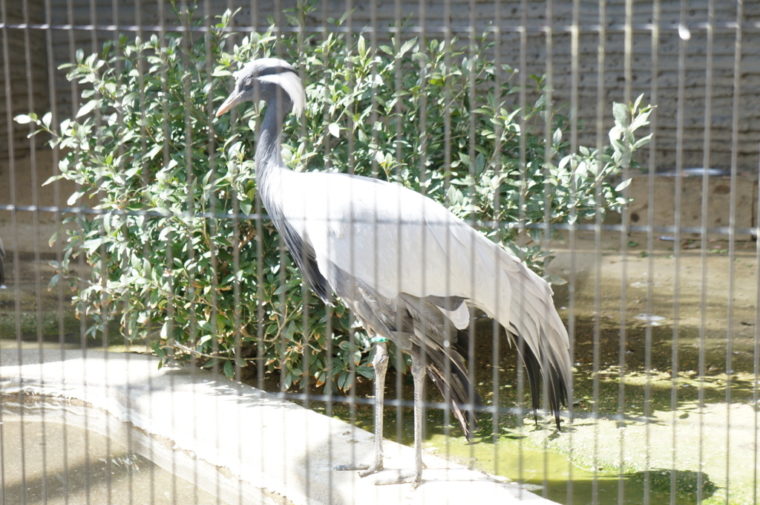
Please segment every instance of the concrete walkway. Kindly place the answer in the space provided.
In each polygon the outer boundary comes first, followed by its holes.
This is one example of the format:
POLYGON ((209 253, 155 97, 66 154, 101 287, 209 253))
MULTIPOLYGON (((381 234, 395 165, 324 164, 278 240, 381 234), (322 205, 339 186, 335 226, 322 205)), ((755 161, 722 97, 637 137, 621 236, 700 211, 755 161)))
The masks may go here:
POLYGON ((338 472, 333 469, 336 464, 350 463, 354 455, 357 462, 369 462, 372 457, 372 434, 343 422, 306 409, 249 386, 237 384, 196 369, 167 367, 159 369, 157 359, 149 356, 88 350, 34 349, 2 349, 0 353, 0 393, 5 395, 19 391, 81 401, 138 427, 160 445, 192 456, 196 473, 207 477, 198 480, 199 486, 219 489, 224 480, 234 485, 234 503, 350 504, 365 505, 411 504, 524 503, 548 505, 552 503, 499 478, 452 463, 432 455, 425 455, 424 483, 414 490, 410 484, 375 485, 375 480, 394 478, 399 470, 410 470, 414 460, 412 449, 390 441, 385 442, 387 471, 362 479, 354 472, 338 472))

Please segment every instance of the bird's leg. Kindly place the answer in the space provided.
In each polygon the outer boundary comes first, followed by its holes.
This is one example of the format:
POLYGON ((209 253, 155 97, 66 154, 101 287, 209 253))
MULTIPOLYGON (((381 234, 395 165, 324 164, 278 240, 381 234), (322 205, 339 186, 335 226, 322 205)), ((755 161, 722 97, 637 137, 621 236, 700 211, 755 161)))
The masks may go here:
POLYGON ((411 371, 413 376, 414 394, 413 405, 414 403, 414 438, 415 460, 415 472, 413 484, 416 486, 420 484, 421 480, 423 466, 422 457, 422 446, 424 414, 423 411, 424 391, 425 377, 425 367, 420 356, 413 352, 411 356, 412 360, 412 364, 411 371))
POLYGON ((426 370, 421 356, 414 352, 412 354, 412 365, 411 369, 413 377, 414 389, 414 439, 415 461, 415 469, 413 475, 405 474, 400 474, 396 479, 378 480, 374 481, 376 485, 388 485, 406 483, 410 483, 416 488, 421 482, 422 471, 425 466, 422 460, 422 452, 423 426, 424 418, 423 409, 424 389, 426 370))
POLYGON ((378 341, 375 348, 375 354, 373 360, 373 365, 375 373, 375 397, 374 414, 375 432, 374 443, 375 461, 368 469, 360 473, 361 478, 382 470, 383 468, 383 416, 384 402, 385 380, 388 364, 388 357, 387 344, 383 341, 378 341))
POLYGON ((352 471, 361 470, 360 476, 364 477, 382 470, 383 468, 383 451, 382 447, 383 435, 383 412, 384 400, 385 380, 388 364, 388 359, 387 344, 385 338, 376 338, 375 354, 373 360, 373 366, 375 370, 375 377, 374 381, 375 389, 375 438, 374 442, 375 446, 375 460, 372 466, 353 464, 343 464, 335 466, 335 470, 342 471, 352 471))

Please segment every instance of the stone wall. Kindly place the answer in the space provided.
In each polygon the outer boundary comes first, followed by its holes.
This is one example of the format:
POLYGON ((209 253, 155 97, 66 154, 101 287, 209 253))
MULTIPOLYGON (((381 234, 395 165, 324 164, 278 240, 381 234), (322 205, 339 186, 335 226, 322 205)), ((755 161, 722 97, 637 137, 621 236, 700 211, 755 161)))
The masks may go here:
MULTIPOLYGON (((0 72, 2 72, 2 83, 0 87, 0 163, 9 159, 12 150, 14 158, 28 157, 30 145, 26 138, 29 132, 29 127, 9 124, 8 119, 22 112, 37 111, 43 113, 50 109, 48 70, 48 56, 46 46, 46 32, 38 29, 22 29, 21 25, 29 23, 39 24, 44 22, 43 0, 27 0, 26 9, 21 1, 3 2, 3 22, 17 27, 4 29, 0 41, 0 72)), ((0 191, 0 198, 5 197, 4 192, 0 191)), ((0 179, 0 188, 4 182, 0 179)), ((7 171, 0 170, 0 175, 7 171)))
MULTIPOLYGON (((708 165, 725 169, 731 166, 736 34, 736 3, 716 1, 712 27, 713 50, 708 54, 708 0, 691 0, 683 13, 677 0, 662 0, 654 65, 652 41, 653 2, 633 2, 629 79, 625 71, 625 0, 607 0, 605 12, 600 12, 599 2, 582 0, 578 14, 579 32, 577 58, 573 58, 570 30, 573 20, 572 1, 554 1, 550 13, 544 1, 431 0, 424 2, 377 2, 355 2, 343 28, 353 32, 374 30, 378 41, 388 38, 397 24, 404 39, 424 34, 428 37, 441 37, 447 29, 466 42, 469 25, 477 32, 498 29, 502 62, 521 68, 521 48, 525 58, 523 71, 532 74, 550 74, 557 108, 566 112, 570 102, 572 61, 577 61, 580 141, 589 145, 595 143, 597 110, 602 106, 604 121, 610 121, 612 101, 645 93, 647 101, 657 101, 655 167, 668 171, 677 165, 680 129, 682 167, 703 166, 705 133, 709 133, 708 165), (705 128, 706 99, 710 98, 711 123, 705 128), (712 72, 712 87, 707 87, 708 65, 712 72), (524 48, 518 29, 525 24, 524 48)), ((48 70, 72 59, 77 48, 90 53, 121 30, 133 37, 139 24, 147 34, 162 25, 169 30, 178 22, 169 2, 152 0, 115 3, 110 0, 75 0, 52 3, 48 13, 42 0, 27 0, 30 30, 17 25, 24 20, 22 2, 8 2, 4 34, 10 58, 3 80, 10 80, 12 116, 29 110, 29 89, 26 78, 27 67, 32 69, 34 110, 45 111, 54 103, 61 118, 70 113, 75 95, 61 70, 49 77, 48 70), (30 51, 24 52, 25 36, 29 39, 30 51), (49 97, 48 89, 55 89, 55 96, 49 97), (42 24, 50 21, 52 28, 42 24)), ((740 170, 757 171, 760 134, 760 27, 760 2, 745 2, 742 20, 740 66, 737 76, 740 94, 736 144, 737 164, 740 170)), ((236 23, 264 28, 274 21, 286 28, 286 10, 295 6, 295 0, 252 0, 239 12, 236 23)), ((306 17, 309 29, 335 29, 332 21, 346 14, 346 1, 324 0, 306 17)), ((210 0, 192 11, 197 19, 219 15, 231 1, 210 0)), ((17 158, 28 151, 27 128, 14 127, 12 138, 17 158)), ((0 158, 8 159, 8 141, 0 149, 0 158)), ((0 122, 4 134, 9 130, 5 115, 0 122)), ((8 173, 0 165, 0 178, 5 179, 8 173)))

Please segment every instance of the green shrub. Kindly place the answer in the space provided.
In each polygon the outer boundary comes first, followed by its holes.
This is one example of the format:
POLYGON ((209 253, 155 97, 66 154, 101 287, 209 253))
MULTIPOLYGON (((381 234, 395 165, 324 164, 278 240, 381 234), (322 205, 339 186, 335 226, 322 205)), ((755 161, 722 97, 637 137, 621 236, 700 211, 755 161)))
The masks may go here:
POLYGON ((549 150, 542 136, 521 128, 520 116, 529 124, 542 121, 545 111, 540 79, 535 79, 540 98, 523 111, 505 105, 517 92, 513 68, 497 68, 485 58, 469 58, 453 45, 430 39, 423 48, 414 38, 372 48, 359 36, 348 46, 345 37, 334 34, 277 38, 270 32, 237 36, 227 29, 232 17, 228 11, 210 33, 191 32, 106 43, 99 54, 77 53, 75 62, 63 66, 81 91, 81 107, 74 117, 52 125, 50 116, 18 115, 17 122, 33 122, 62 152, 58 176, 78 184, 67 205, 93 206, 95 212, 69 214, 63 245, 64 254, 54 281, 73 279, 78 290, 73 302, 92 336, 101 335, 115 318, 127 338, 153 338, 156 354, 165 359, 197 358, 203 366, 219 366, 230 377, 240 368, 259 363, 259 370, 282 370, 282 387, 289 387, 310 375, 312 383, 351 387, 351 369, 370 378, 365 334, 353 328, 346 309, 339 305, 329 311, 302 286, 301 278, 266 218, 259 219, 252 154, 256 116, 252 106, 240 110, 241 117, 214 119, 212 114, 231 86, 230 72, 253 58, 276 54, 296 64, 304 79, 308 98, 304 120, 286 123, 285 157, 297 170, 330 170, 370 174, 406 185, 445 203, 459 216, 473 220, 490 237, 512 248, 535 268, 541 269, 542 252, 535 246, 518 247, 513 241, 520 230, 506 223, 536 224, 549 215, 553 224, 588 219, 600 209, 617 208, 625 203, 611 181, 649 137, 637 140, 634 131, 648 123, 649 107, 615 105, 611 147, 601 152, 586 147, 572 154, 561 132, 567 119, 554 115, 549 150), (69 265, 81 258, 92 268, 85 279, 74 278, 69 265), (521 141, 528 164, 519 166, 521 141), (497 69, 503 84, 495 91, 497 69), (424 114, 426 130, 419 131, 424 114))

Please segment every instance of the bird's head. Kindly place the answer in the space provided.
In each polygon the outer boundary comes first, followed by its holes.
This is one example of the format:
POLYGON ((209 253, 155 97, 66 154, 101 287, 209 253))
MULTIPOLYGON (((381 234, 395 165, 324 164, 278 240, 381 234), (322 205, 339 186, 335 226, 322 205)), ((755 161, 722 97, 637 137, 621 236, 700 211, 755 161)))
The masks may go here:
POLYGON ((234 73, 235 83, 234 89, 218 109, 215 116, 219 117, 244 101, 256 101, 260 99, 268 100, 273 97, 279 92, 288 97, 292 105, 292 111, 297 117, 303 111, 305 99, 304 90, 297 72, 290 64, 283 60, 276 58, 260 58, 250 62, 241 69, 234 73))

